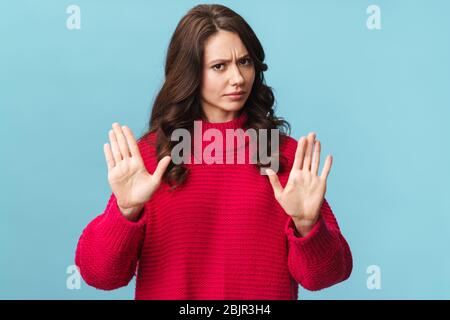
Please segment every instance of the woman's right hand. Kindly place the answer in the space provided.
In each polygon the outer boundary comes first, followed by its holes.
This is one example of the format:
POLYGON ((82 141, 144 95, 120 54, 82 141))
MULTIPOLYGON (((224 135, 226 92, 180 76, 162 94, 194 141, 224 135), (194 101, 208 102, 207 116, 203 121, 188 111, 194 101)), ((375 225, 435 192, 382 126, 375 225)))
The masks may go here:
POLYGON ((108 168, 108 180, 112 190, 117 200, 117 204, 122 213, 128 220, 135 221, 139 218, 140 213, 145 204, 151 197, 160 185, 162 177, 171 159, 169 155, 160 160, 153 174, 150 174, 146 169, 137 144, 131 129, 126 126, 121 126, 117 123, 112 123, 113 130, 109 131, 110 144, 104 144, 104 152, 108 168))

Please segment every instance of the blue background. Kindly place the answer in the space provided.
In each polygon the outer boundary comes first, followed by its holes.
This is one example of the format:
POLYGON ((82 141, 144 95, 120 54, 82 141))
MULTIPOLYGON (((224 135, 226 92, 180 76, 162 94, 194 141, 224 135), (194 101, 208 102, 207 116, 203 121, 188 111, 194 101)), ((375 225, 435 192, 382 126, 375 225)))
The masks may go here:
MULTIPOLYGON (((252 1, 222 1, 249 22, 263 44, 269 69, 265 74, 267 83, 275 90, 277 114, 286 118, 292 125, 294 139, 315 130, 322 143, 321 168, 326 154, 333 154, 334 162, 328 181, 326 196, 351 247, 354 261, 353 273, 347 281, 319 292, 310 292, 300 287, 300 299, 450 299, 449 167, 450 47, 450 1, 266 1, 252 1), (366 8, 373 3, 381 8, 381 30, 368 30, 366 8), (381 270, 381 289, 369 290, 367 268, 376 264, 381 270)), ((0 135, 1 139, 0 299, 134 299, 134 279, 128 287, 109 292, 95 289, 82 282, 80 290, 68 290, 66 268, 74 263, 75 248, 82 229, 105 208, 110 192, 102 145, 108 141, 107 132, 114 121, 126 124, 138 135, 145 132, 152 102, 163 81, 163 64, 168 43, 178 21, 198 1, 0 1, 0 135), (73 3, 81 8, 81 30, 68 30, 66 8, 73 3)))

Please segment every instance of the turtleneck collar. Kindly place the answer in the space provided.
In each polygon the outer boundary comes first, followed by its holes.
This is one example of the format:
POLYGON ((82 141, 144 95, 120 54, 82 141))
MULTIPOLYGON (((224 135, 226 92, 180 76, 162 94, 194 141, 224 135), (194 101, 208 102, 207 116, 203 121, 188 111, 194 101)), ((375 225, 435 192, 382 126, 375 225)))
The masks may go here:
POLYGON ((229 121, 213 123, 203 119, 199 119, 198 121, 201 121, 201 126, 202 124, 203 131, 210 129, 217 129, 225 134, 226 133, 226 129, 235 129, 244 128, 248 117, 245 111, 242 111, 240 115, 239 115, 235 118, 229 121))
POLYGON ((200 163, 213 163, 212 157, 217 155, 216 159, 220 158, 221 163, 225 163, 227 154, 231 152, 232 156, 235 157, 238 149, 245 148, 248 144, 248 137, 244 137, 243 141, 234 137, 233 130, 241 129, 246 130, 246 124, 248 116, 244 110, 237 117, 229 121, 213 123, 203 119, 197 119, 194 126, 192 144, 192 154, 191 163, 199 164, 200 163), (221 142, 216 139, 216 134, 219 134, 221 142), (227 137, 230 132, 232 141, 227 137))

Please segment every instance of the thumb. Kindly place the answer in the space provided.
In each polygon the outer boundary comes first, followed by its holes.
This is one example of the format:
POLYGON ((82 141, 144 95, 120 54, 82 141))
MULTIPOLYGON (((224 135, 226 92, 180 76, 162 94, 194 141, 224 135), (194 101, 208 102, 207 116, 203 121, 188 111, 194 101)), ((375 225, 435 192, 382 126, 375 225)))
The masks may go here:
POLYGON ((276 199, 279 199, 280 196, 283 191, 283 188, 276 173, 271 169, 266 169, 266 174, 267 172, 268 177, 273 189, 274 193, 276 199))
POLYGON ((153 175, 153 177, 159 181, 161 180, 163 175, 167 168, 171 160, 171 157, 169 156, 165 156, 159 161, 157 167, 154 172, 153 175))

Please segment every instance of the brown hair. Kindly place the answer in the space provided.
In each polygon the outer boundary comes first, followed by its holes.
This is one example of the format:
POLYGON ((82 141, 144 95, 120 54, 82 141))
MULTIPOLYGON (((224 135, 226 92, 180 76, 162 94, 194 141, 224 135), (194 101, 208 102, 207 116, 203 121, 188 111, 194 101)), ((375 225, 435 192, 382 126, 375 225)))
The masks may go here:
MULTIPOLYGON (((201 4, 194 7, 180 20, 171 38, 167 53, 165 65, 165 80, 154 102, 148 131, 143 137, 151 133, 156 132, 156 149, 158 161, 164 157, 171 154, 171 150, 178 142, 170 139, 173 130, 183 127, 192 133, 194 120, 205 119, 201 106, 200 94, 203 65, 204 44, 207 39, 221 29, 238 34, 248 51, 255 68, 255 78, 251 92, 242 110, 246 112, 248 116, 246 128, 254 128, 257 133, 259 129, 280 129, 280 144, 281 146, 283 135, 289 135, 291 129, 288 122, 274 115, 274 95, 271 88, 265 85, 264 74, 268 67, 264 62, 265 54, 260 42, 252 29, 242 17, 232 10, 222 5, 201 4)), ((182 164, 176 165, 171 161, 162 179, 174 188, 183 183, 187 177, 188 169, 182 164)), ((266 167, 258 161, 255 165, 259 167, 266 167)), ((270 138, 268 142, 267 150, 270 150, 270 138)), ((284 166, 280 160, 280 171, 284 166)))

